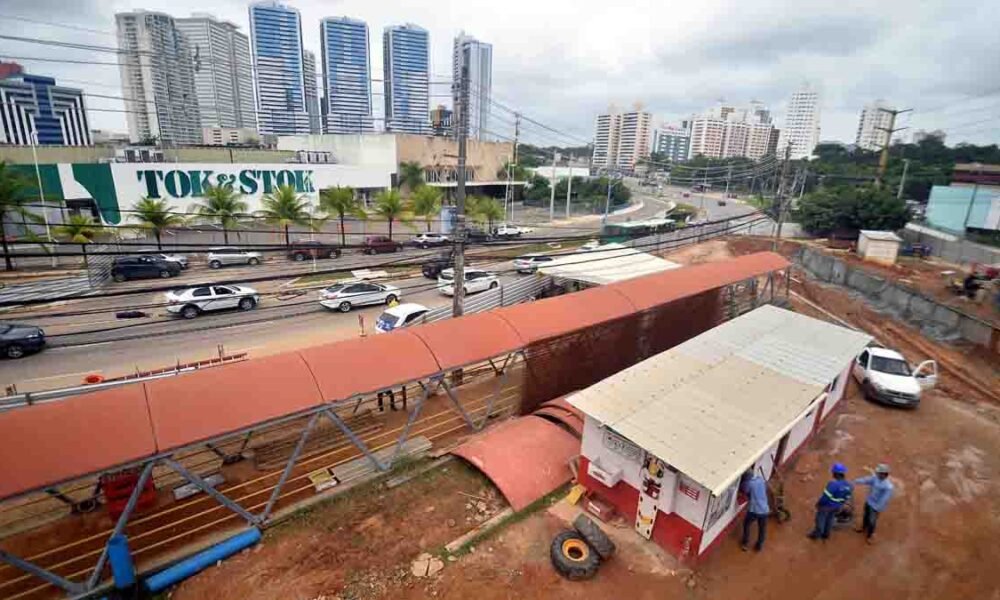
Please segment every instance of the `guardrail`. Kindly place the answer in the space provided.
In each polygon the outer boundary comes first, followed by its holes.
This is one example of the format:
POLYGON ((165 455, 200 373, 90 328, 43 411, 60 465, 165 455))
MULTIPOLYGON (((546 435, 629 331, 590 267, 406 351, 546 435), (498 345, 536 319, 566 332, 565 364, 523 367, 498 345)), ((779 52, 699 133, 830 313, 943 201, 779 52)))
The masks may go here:
MULTIPOLYGON (((482 312, 496 308, 521 303, 537 295, 545 289, 553 284, 552 278, 547 276, 535 276, 527 278, 523 278, 497 288, 466 297, 465 310, 466 314, 482 312)), ((452 307, 448 305, 432 309, 425 315, 423 322, 431 323, 452 317, 452 307)))

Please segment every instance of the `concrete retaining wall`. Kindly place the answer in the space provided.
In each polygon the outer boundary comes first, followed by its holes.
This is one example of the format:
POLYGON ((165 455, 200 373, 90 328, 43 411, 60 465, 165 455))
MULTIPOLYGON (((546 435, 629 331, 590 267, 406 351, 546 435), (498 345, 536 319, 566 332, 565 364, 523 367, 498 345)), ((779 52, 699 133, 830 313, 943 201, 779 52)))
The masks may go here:
POLYGON ((862 294, 879 310, 890 313, 911 324, 920 327, 925 334, 942 339, 963 339, 1000 353, 1000 328, 955 308, 942 304, 914 289, 890 281, 882 277, 849 264, 844 261, 812 248, 804 247, 798 257, 799 264, 813 276, 822 281, 847 287, 862 294))

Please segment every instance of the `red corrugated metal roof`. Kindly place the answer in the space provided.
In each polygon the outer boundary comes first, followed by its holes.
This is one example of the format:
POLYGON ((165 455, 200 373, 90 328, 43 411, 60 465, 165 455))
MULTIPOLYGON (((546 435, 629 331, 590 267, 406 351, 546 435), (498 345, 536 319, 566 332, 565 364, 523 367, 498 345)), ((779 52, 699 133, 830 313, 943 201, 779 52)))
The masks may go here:
POLYGON ((422 339, 436 358, 441 370, 451 369, 517 350, 525 344, 509 323, 492 312, 469 315, 459 319, 451 319, 407 329, 422 339))
POLYGON ((154 454, 156 449, 142 384, 134 384, 0 413, 0 499, 139 459, 154 454))
POLYGON ((499 309, 493 312, 507 321, 527 344, 576 331, 632 314, 636 308, 624 297, 615 291, 615 285, 593 288, 575 293, 499 309))
POLYGON ((569 481, 572 476, 568 462, 580 452, 580 440, 560 427, 541 418, 530 415, 502 423, 460 445, 452 453, 464 459, 481 471, 496 485, 514 510, 520 510, 569 481))
POLYGON ((183 446, 279 417, 299 412, 322 403, 323 398, 306 363, 298 353, 280 354, 147 382, 148 403, 158 448, 162 451, 183 446))

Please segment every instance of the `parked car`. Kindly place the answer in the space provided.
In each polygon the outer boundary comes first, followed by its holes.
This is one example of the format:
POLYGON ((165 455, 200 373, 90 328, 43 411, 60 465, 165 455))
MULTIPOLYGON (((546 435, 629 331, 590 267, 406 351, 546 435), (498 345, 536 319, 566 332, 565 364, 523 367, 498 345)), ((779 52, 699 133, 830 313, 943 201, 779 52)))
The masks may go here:
POLYGON ((513 264, 518 273, 534 273, 540 265, 553 261, 553 257, 537 253, 525 254, 514 259, 513 264))
POLYGON ((416 247, 425 249, 434 246, 440 246, 447 245, 450 241, 449 237, 446 235, 438 233, 422 233, 412 238, 411 243, 416 247))
POLYGON ((387 253, 396 252, 402 249, 402 243, 393 240, 386 236, 370 236, 365 238, 363 245, 363 253, 373 255, 379 253, 387 253))
POLYGON ((523 234, 529 231, 525 229, 514 225, 503 224, 494 230, 494 236, 501 238, 521 237, 523 234))
POLYGON ((384 333, 410 325, 415 323, 419 323, 421 319, 429 310, 427 307, 416 303, 404 303, 390 308, 383 312, 376 322, 375 329, 376 333, 384 333))
POLYGON ((117 282, 123 282, 130 279, 155 278, 167 278, 179 275, 182 267, 176 262, 170 262, 147 255, 138 256, 130 256, 116 257, 113 262, 111 270, 112 279, 117 282))
POLYGON ((366 281, 333 284, 320 292, 320 304, 326 308, 343 312, 348 312, 355 306, 378 304, 394 304, 401 296, 401 291, 396 286, 366 281))
POLYGON ((205 312, 232 309, 239 309, 245 311, 251 310, 256 307, 260 300, 260 296, 257 291, 249 287, 233 285, 205 285, 175 290, 166 293, 167 311, 173 314, 178 314, 187 319, 192 319, 205 312))
MULTIPOLYGON (((466 294, 470 294, 498 288, 500 284, 499 280, 496 274, 475 268, 466 268, 464 271, 465 282, 464 287, 466 294)), ((454 269, 449 268, 441 272, 438 281, 438 290, 445 295, 451 296, 454 295, 454 269)))
POLYGON ((217 269, 227 265, 258 265, 261 261, 261 253, 252 251, 246 251, 239 248, 231 247, 218 247, 214 248, 210 248, 207 258, 208 264, 212 269, 217 269))
POLYGON ((44 348, 46 342, 44 331, 39 327, 32 325, 6 321, 0 321, 0 351, 6 358, 17 359, 29 353, 39 351, 44 348))
POLYGON ((885 348, 871 346, 860 353, 852 366, 852 374, 860 384, 864 394, 867 399, 891 405, 915 407, 919 404, 922 390, 934 387, 937 381, 937 365, 935 361, 929 360, 922 362, 914 370, 899 352, 885 348))
POLYGON ((182 270, 189 268, 189 262, 188 257, 184 255, 163 253, 158 251, 152 250, 145 251, 145 250, 140 253, 145 256, 149 256, 161 260, 168 262, 175 262, 180 266, 182 270))
POLYGON ((287 257, 292 260, 297 261, 303 261, 307 259, 318 258, 316 259, 339 258, 342 252, 340 248, 336 246, 318 241, 306 240, 299 240, 291 244, 287 252, 287 257))
POLYGON ((436 280, 442 271, 454 265, 454 252, 445 252, 424 261, 421 268, 423 275, 427 278, 436 280))
POLYGON ((471 226, 466 229, 466 242, 480 243, 489 241, 493 238, 489 233, 480 228, 473 226, 471 226))

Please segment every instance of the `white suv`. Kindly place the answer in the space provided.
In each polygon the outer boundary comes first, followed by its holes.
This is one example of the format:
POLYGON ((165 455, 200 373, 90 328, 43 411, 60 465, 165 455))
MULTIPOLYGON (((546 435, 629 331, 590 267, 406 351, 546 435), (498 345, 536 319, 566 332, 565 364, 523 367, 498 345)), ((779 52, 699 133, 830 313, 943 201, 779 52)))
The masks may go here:
MULTIPOLYGON (((474 293, 498 288, 500 284, 499 280, 496 274, 479 269, 473 268, 467 268, 464 272, 465 284, 464 286, 466 294, 474 293)), ((442 294, 450 296, 454 295, 454 269, 446 269, 439 274, 438 283, 438 289, 442 294)))
POLYGON ((260 252, 246 251, 233 247, 218 247, 209 249, 207 260, 210 267, 216 269, 226 265, 243 264, 256 265, 261 263, 261 256, 260 252))
POLYGON ((204 312, 237 308, 246 311, 253 309, 259 303, 260 297, 256 290, 248 287, 232 285, 206 285, 196 287, 174 290, 166 293, 165 296, 168 304, 166 308, 168 312, 179 315, 187 319, 192 319, 204 312))

